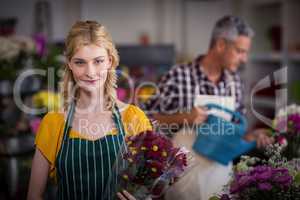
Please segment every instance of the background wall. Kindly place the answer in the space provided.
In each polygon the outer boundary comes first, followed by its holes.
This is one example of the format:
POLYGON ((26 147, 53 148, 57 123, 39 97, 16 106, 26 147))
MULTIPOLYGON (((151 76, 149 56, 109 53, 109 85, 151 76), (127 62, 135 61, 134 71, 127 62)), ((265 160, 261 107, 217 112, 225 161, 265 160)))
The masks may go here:
MULTIPOLYGON (((150 42, 157 44, 175 44, 177 52, 183 54, 188 57, 192 57, 198 54, 206 51, 209 41, 210 33, 215 21, 222 16, 232 12, 233 4, 231 0, 213 0, 209 1, 193 0, 128 0, 124 1, 120 0, 52 0, 51 3, 52 14, 51 19, 53 29, 51 38, 55 41, 59 41, 63 40, 70 26, 78 19, 91 19, 96 20, 107 26, 111 33, 115 41, 119 44, 135 44, 139 42, 139 37, 141 33, 147 33, 150 38, 150 42)), ((0 7, 0 17, 12 17, 14 16, 19 18, 17 29, 17 34, 22 35, 29 35, 33 33, 34 27, 34 6, 37 0, 30 0, 22 1, 12 0, 8 1, 0 0, 1 5, 5 5, 0 7)))

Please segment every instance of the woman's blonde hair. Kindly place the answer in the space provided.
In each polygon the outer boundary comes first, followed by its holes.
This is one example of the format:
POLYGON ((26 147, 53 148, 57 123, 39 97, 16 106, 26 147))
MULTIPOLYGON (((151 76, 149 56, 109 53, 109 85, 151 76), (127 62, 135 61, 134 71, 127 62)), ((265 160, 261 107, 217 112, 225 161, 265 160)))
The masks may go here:
MULTIPOLYGON (((107 109, 111 110, 116 101, 116 88, 117 76, 115 72, 116 67, 119 65, 119 58, 118 53, 110 35, 107 30, 104 26, 95 21, 79 21, 74 24, 69 32, 65 42, 65 54, 67 61, 70 61, 78 49, 86 45, 94 44, 102 47, 106 49, 111 60, 112 65, 110 70, 108 72, 106 81, 104 85, 104 91, 105 99, 107 103, 107 109)), ((71 71, 66 62, 65 66, 65 72, 63 78, 62 86, 63 104, 64 112, 68 109, 70 102, 75 95, 72 97, 71 91, 74 91, 75 82, 71 71)))

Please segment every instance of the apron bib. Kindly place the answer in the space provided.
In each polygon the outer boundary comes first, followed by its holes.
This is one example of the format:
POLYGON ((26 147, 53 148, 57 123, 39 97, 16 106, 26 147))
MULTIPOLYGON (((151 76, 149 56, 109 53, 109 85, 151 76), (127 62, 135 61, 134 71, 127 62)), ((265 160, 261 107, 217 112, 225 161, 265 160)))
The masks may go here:
MULTIPOLYGON (((232 162, 225 166, 214 161, 210 160, 203 156, 197 153, 193 149, 193 145, 197 137, 195 129, 185 128, 176 133, 173 139, 173 141, 176 146, 185 147, 193 154, 194 158, 192 165, 192 169, 183 177, 177 182, 166 192, 165 199, 168 200, 176 199, 187 200, 205 200, 209 199, 213 195, 222 191, 224 185, 230 181, 230 174, 232 171, 232 162)), ((235 92, 235 85, 233 80, 231 76, 229 76, 230 83, 231 96, 205 95, 200 95, 198 91, 200 90, 199 87, 196 87, 196 98, 194 102, 194 106, 204 106, 207 104, 212 103, 221 105, 226 108, 233 110, 235 109, 235 92)), ((230 116, 224 112, 220 112, 213 110, 212 112, 216 115, 221 117, 229 121, 231 120, 230 116)))
POLYGON ((57 195, 58 199, 68 199, 72 200, 81 199, 112 199, 116 192, 113 188, 110 182, 117 183, 117 174, 112 170, 119 152, 120 148, 124 142, 125 134, 124 128, 121 120, 121 116, 118 107, 115 106, 113 112, 113 118, 117 128, 118 132, 116 135, 107 135, 96 140, 90 140, 78 138, 69 138, 69 134, 73 119, 75 108, 75 102, 72 103, 68 112, 63 134, 63 140, 56 161, 58 188, 58 193, 57 195))

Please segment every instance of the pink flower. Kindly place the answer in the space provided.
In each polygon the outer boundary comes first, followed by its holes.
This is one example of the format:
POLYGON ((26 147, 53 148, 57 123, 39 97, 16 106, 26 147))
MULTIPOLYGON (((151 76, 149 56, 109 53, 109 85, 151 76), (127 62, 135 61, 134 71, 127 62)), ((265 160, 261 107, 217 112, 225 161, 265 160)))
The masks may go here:
POLYGON ((30 126, 32 133, 36 134, 40 125, 41 121, 41 119, 40 118, 36 118, 30 121, 30 126))
POLYGON ((287 146, 288 143, 286 138, 284 136, 280 135, 277 139, 277 141, 280 145, 285 146, 287 146))

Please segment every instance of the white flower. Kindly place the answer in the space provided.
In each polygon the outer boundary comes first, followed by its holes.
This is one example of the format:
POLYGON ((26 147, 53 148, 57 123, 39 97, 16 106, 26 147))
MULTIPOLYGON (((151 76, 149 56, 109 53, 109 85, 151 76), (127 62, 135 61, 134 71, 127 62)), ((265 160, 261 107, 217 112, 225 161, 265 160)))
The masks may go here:
POLYGON ((30 37, 22 36, 14 36, 16 37, 12 37, 11 40, 12 40, 17 43, 18 43, 18 44, 22 50, 26 52, 26 53, 30 53, 34 52, 36 48, 35 43, 30 37))
POLYGON ((19 55, 21 49, 17 42, 11 40, 11 39, 3 37, 0 37, 0 60, 10 60, 14 58, 19 55))
POLYGON ((287 110, 288 108, 288 114, 293 114, 297 113, 297 108, 299 107, 295 104, 290 104, 292 105, 288 106, 287 110))
POLYGON ((293 114, 300 113, 300 106, 299 106, 296 104, 292 104, 284 108, 282 108, 277 112, 276 117, 276 118, 283 117, 284 117, 288 115, 293 114))
POLYGON ((287 115, 286 109, 280 109, 277 115, 278 119, 280 117, 283 117, 287 115))
POLYGON ((297 110, 297 114, 298 112, 300 115, 300 106, 298 106, 297 110))
POLYGON ((21 51, 23 51, 29 54, 33 53, 35 50, 35 44, 34 42, 31 38, 23 36, 18 36, 14 37, 0 37, 0 60, 10 60, 18 56, 21 51))

